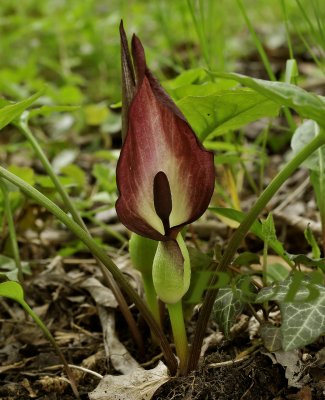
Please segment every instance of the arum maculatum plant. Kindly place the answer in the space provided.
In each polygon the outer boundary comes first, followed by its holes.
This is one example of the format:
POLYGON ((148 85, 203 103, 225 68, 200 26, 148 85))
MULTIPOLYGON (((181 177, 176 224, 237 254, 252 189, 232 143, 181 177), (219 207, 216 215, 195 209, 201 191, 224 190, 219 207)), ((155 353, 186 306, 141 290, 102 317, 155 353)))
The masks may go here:
POLYGON ((156 297, 167 305, 172 327, 176 351, 180 361, 180 373, 185 372, 188 355, 188 346, 182 308, 182 298, 189 288, 191 271, 189 254, 181 232, 183 227, 199 218, 207 208, 213 193, 215 176, 213 154, 203 148, 183 115, 147 67, 143 47, 139 39, 133 34, 131 46, 131 56, 122 22, 120 27, 123 92, 122 107, 123 124, 122 129, 124 141, 117 167, 117 184, 119 192, 116 208, 119 220, 131 231, 138 236, 132 236, 130 248, 134 255, 135 265, 142 272, 147 300, 156 320, 160 321, 156 297), (157 246, 149 241, 158 241, 157 246))

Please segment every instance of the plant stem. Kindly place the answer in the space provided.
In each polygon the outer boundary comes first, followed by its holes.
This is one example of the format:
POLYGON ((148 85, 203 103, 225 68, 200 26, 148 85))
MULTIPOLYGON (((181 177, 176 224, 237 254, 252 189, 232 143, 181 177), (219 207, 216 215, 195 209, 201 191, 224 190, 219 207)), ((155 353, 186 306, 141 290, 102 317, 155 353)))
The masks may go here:
POLYGON ((286 31, 287 43, 289 54, 290 59, 294 59, 294 55, 292 45, 290 36, 289 25, 288 21, 289 21, 285 3, 285 0, 280 0, 283 16, 285 28, 286 31))
POLYGON ((179 371, 180 375, 186 375, 188 356, 188 344, 185 326, 183 312, 182 300, 181 300, 174 304, 167 304, 167 306, 171 323, 174 341, 176 349, 176 352, 180 362, 179 365, 179 371))
POLYGON ((152 275, 149 275, 142 273, 142 278, 144 289, 146 302, 148 306, 148 307, 155 319, 159 326, 161 327, 160 313, 158 300, 156 292, 153 284, 152 275))
MULTIPOLYGON (((84 230, 89 234, 87 227, 76 209, 73 203, 52 167, 52 166, 44 152, 28 126, 28 112, 25 112, 22 116, 17 124, 18 127, 27 139, 41 162, 46 172, 53 182, 65 205, 71 214, 75 222, 84 230)), ((112 277, 109 271, 103 266, 99 259, 97 261, 107 285, 112 291, 119 305, 121 311, 130 329, 130 331, 141 353, 144 353, 144 346, 142 338, 137 326, 126 301, 120 289, 112 277)))
POLYGON ((4 208, 8 226, 10 240, 12 251, 13 256, 18 272, 18 279, 22 286, 24 281, 22 268, 17 241, 16 233, 10 202, 8 190, 4 181, 0 178, 0 187, 3 194, 4 202, 4 208))
POLYGON ((267 265, 268 249, 268 245, 267 241, 264 241, 263 254, 263 259, 262 263, 263 263, 262 267, 263 277, 263 285, 266 286, 267 286, 267 265))
POLYGON ((325 177, 324 166, 325 168, 322 150, 321 148, 318 149, 319 171, 319 208, 321 220, 322 234, 322 245, 323 253, 325 256, 325 177))
MULTIPOLYGON (((325 132, 321 131, 313 140, 289 161, 286 165, 276 176, 260 196, 238 228, 233 234, 217 269, 218 272, 225 271, 230 264, 241 242, 258 216, 277 191, 282 185, 293 173, 299 166, 304 161, 315 151, 321 146, 325 144, 325 132)), ((196 369, 199 359, 201 347, 214 302, 219 289, 211 289, 207 291, 199 316, 194 336, 193 343, 189 358, 188 371, 196 369)), ((211 283, 211 287, 215 284, 218 278, 217 274, 214 274, 211 283)))
POLYGON ((204 32, 203 21, 202 19, 198 20, 196 9, 195 11, 194 6, 191 2, 191 0, 187 0, 187 5, 198 37, 204 60, 208 69, 211 70, 209 52, 208 53, 207 43, 204 32))
POLYGON ((172 374, 175 374, 177 369, 177 363, 165 335, 163 333, 145 304, 140 297, 125 278, 119 269, 111 259, 107 255, 103 249, 98 245, 90 235, 49 199, 37 190, 23 180, 8 171, 4 168, 0 166, 0 176, 19 187, 21 191, 41 205, 55 216, 80 239, 101 262, 105 267, 113 276, 116 281, 134 303, 158 339, 166 360, 167 366, 172 374))
POLYGON ((76 398, 80 399, 74 376, 63 354, 60 349, 51 333, 43 322, 31 308, 25 301, 20 302, 20 303, 24 309, 33 319, 36 323, 41 329, 46 337, 55 349, 63 364, 71 385, 71 387, 76 397, 76 398))

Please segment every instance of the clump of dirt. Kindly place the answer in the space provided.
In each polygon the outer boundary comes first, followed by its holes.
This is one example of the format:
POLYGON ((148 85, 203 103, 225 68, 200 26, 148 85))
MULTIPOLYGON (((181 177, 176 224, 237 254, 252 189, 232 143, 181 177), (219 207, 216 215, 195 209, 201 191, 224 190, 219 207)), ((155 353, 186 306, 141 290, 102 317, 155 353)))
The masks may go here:
POLYGON ((186 377, 179 377, 171 380, 159 388, 155 394, 153 400, 242 400, 255 400, 310 399, 321 400, 323 395, 316 385, 308 388, 314 397, 301 397, 299 389, 289 388, 285 376, 285 370, 278 364, 274 366, 270 358, 260 353, 254 355, 250 358, 240 363, 214 368, 208 367, 211 362, 216 363, 216 358, 220 364, 224 358, 217 353, 206 358, 204 365, 198 370, 186 377))

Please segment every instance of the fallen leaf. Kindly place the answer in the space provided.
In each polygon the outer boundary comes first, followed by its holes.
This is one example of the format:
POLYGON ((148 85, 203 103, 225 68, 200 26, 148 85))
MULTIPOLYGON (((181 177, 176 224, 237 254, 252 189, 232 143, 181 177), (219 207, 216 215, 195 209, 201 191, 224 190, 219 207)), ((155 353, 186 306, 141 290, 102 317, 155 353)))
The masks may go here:
POLYGON ((86 279, 80 286, 88 291, 91 295, 97 304, 103 306, 112 308, 116 308, 117 307, 117 303, 115 298, 111 290, 103 285, 99 280, 93 277, 89 277, 91 278, 86 279))
POLYGON ((301 388, 307 384, 311 379, 309 375, 305 370, 306 369, 299 356, 299 350, 293 350, 291 351, 277 351, 273 353, 276 359, 276 362, 282 365, 285 369, 285 376, 288 381, 288 386, 291 387, 301 388))
POLYGON ((149 370, 145 370, 141 368, 137 368, 130 372, 129 374, 117 376, 108 375, 103 378, 95 390, 89 393, 89 400, 150 400, 158 388, 170 379, 169 378, 166 366, 160 361, 158 365, 153 369, 149 370))
POLYGON ((130 354, 123 344, 120 342, 117 336, 115 326, 115 319, 114 312, 103 307, 99 306, 98 309, 98 313, 101 323, 103 331, 103 335, 104 345, 107 357, 116 371, 126 374, 130 373, 135 369, 139 368, 139 364, 135 360, 130 354))

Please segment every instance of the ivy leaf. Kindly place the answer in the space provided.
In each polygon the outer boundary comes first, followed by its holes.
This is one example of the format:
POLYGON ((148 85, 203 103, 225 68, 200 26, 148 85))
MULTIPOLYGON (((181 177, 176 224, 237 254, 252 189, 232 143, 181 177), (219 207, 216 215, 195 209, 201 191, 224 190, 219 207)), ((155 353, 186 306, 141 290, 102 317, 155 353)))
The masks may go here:
POLYGON ((283 339, 283 347, 285 351, 287 351, 304 346, 311 343, 321 335, 325 333, 325 288, 322 286, 320 296, 315 301, 303 303, 284 303, 280 304, 280 308, 283 321, 281 328, 283 339))
POLYGON ((272 287, 263 288, 256 298, 256 302, 260 303, 266 301, 273 300, 279 303, 282 319, 281 331, 282 335, 282 348, 286 351, 302 347, 313 342, 321 335, 325 333, 325 286, 314 282, 321 282, 323 275, 314 273, 311 278, 297 272, 281 283, 272 287))
POLYGON ((281 349, 282 349, 282 336, 280 328, 273 325, 269 323, 266 323, 261 326, 261 330, 260 332, 263 343, 266 349, 271 352, 277 351, 281 349))
POLYGON ((242 293, 240 289, 231 287, 220 288, 213 307, 213 316, 215 321, 216 321, 226 337, 228 337, 230 333, 230 328, 234 325, 236 317, 240 314, 245 304, 241 301, 242 293))

